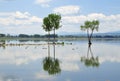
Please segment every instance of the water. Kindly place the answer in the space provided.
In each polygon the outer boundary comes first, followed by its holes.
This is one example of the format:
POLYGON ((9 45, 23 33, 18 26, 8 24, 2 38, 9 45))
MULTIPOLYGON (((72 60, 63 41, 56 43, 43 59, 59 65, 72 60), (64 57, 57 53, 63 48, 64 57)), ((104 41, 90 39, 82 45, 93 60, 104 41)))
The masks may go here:
MULTIPOLYGON (((25 45, 15 45, 1 46, 0 49, 0 81, 49 81, 98 81, 120 81, 120 76, 119 78, 120 72, 120 41, 118 40, 101 40, 93 41, 93 45, 89 48, 87 44, 87 41, 83 41, 79 40, 80 41, 65 41, 65 45, 53 45, 51 44, 48 46, 47 42, 31 42, 33 41, 28 42, 24 42, 25 45), (34 45, 28 45, 32 43, 34 45), (36 45, 36 44, 40 44, 41 45, 36 45)), ((21 42, 15 41, 11 43, 19 43, 21 42)))

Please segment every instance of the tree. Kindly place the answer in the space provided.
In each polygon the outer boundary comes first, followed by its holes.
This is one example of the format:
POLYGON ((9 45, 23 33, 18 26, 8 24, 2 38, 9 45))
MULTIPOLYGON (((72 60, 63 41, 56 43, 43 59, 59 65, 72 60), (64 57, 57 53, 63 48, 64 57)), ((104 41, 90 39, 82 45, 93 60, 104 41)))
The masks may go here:
POLYGON ((31 37, 29 35, 25 34, 19 34, 18 38, 19 37, 24 38, 31 37))
POLYGON ((47 31, 49 36, 48 37, 48 42, 50 38, 50 32, 52 29, 52 25, 51 25, 49 17, 45 17, 43 20, 43 25, 42 26, 45 31, 47 31))
POLYGON ((84 25, 80 26, 81 28, 81 30, 86 31, 87 31, 88 43, 89 45, 93 44, 91 42, 91 40, 94 30, 98 31, 99 25, 99 21, 98 20, 95 20, 91 21, 85 21, 84 25))
POLYGON ((59 29, 61 27, 60 23, 61 17, 61 15, 55 14, 51 13, 53 14, 49 14, 48 17, 50 21, 50 23, 53 29, 54 33, 54 42, 55 40, 55 30, 59 29))

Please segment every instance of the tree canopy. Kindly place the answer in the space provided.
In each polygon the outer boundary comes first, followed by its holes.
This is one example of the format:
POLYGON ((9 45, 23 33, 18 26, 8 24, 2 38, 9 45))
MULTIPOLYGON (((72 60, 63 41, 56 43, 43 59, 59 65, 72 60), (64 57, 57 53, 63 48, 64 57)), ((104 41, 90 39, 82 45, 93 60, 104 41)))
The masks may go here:
POLYGON ((83 23, 85 24, 80 26, 81 30, 86 31, 87 31, 88 40, 89 44, 91 44, 91 40, 94 30, 98 31, 99 25, 99 21, 98 20, 95 20, 91 21, 86 21, 83 23))
POLYGON ((52 26, 50 22, 49 17, 45 17, 43 20, 43 25, 42 26, 45 31, 50 32, 52 30, 52 26))
POLYGON ((62 26, 60 24, 61 20, 60 22, 61 18, 61 15, 57 14, 52 14, 54 13, 50 14, 49 13, 48 18, 50 19, 50 23, 52 26, 54 31, 54 29, 58 29, 62 26))

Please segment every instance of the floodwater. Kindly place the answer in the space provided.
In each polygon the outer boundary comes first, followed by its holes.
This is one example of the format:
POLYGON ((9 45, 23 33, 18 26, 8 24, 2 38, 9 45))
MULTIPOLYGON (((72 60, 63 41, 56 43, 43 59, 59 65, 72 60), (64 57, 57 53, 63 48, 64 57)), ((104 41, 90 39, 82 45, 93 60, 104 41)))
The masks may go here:
MULTIPOLYGON (((0 81, 120 81, 120 40, 97 40, 93 41, 93 44, 89 47, 87 43, 87 41, 83 41, 79 40, 77 41, 66 41, 65 40, 64 45, 58 44, 57 45, 51 44, 46 43, 48 42, 38 41, 36 42, 32 41, 21 41, 23 42, 17 41, 7 41, 5 42, 9 45, 5 46, 1 46, 0 49, 0 81), (11 43, 19 44, 20 43, 24 45, 12 45, 11 43), (29 44, 34 44, 32 45, 29 44)), ((58 42, 63 42, 61 41, 60 41, 58 42)))

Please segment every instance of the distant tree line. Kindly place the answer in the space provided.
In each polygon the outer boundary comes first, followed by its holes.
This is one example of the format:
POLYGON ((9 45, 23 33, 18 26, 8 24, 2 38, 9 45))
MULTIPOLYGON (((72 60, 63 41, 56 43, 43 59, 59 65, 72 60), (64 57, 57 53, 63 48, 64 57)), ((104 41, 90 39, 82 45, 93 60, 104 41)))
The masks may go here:
POLYGON ((8 35, 4 34, 0 34, 0 37, 12 37, 16 38, 14 37, 18 38, 16 37, 23 38, 46 38, 51 37, 49 38, 54 38, 54 35, 57 39, 58 35, 56 33, 55 35, 53 34, 47 35, 49 34, 42 35, 36 34, 32 35, 24 34, 14 35, 6 34, 8 35))
MULTIPOLYGON (((24 34, 14 35, 6 34, 2 34, 1 32, 0 37, 11 37, 18 38, 16 37, 21 38, 48 38, 49 37, 50 38, 54 38, 54 35, 57 39, 58 37, 65 38, 87 38, 87 36, 85 35, 60 35, 54 34, 56 35, 53 34, 49 34, 51 35, 47 34, 43 35, 37 34, 32 35, 24 34)), ((120 38, 120 35, 93 35, 93 38, 120 38)))

